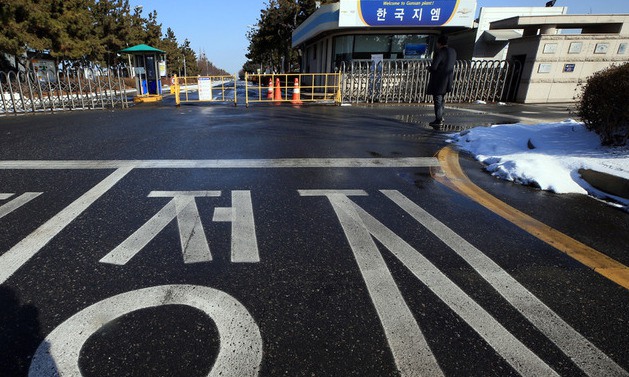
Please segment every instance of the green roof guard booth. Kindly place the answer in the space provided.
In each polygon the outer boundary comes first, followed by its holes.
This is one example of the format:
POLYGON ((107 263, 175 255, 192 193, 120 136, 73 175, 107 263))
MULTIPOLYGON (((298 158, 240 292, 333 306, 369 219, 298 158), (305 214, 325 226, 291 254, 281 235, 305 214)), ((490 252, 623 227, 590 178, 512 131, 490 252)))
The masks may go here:
POLYGON ((120 53, 132 54, 134 58, 134 63, 133 67, 136 77, 136 86, 138 93, 134 99, 135 103, 161 101, 162 97, 161 76, 166 76, 165 51, 163 51, 145 44, 141 44, 120 50, 120 53))

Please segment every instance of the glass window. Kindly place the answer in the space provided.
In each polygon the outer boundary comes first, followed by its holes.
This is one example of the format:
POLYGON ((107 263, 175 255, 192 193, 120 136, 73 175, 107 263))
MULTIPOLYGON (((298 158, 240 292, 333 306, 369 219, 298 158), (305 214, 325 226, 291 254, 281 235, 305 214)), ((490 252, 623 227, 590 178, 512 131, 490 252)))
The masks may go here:
POLYGON ((357 35, 355 38, 354 52, 359 53, 369 52, 370 53, 388 53, 390 49, 391 35, 357 35))
POLYGON ((371 59, 373 54, 382 54, 384 59, 425 59, 430 58, 432 51, 433 38, 429 35, 415 34, 369 34, 365 35, 347 35, 335 37, 333 51, 333 63, 338 67, 342 61, 349 61, 353 59, 371 59))
POLYGON ((348 61, 352 59, 352 54, 354 39, 353 34, 348 36, 342 36, 334 38, 334 61, 337 67, 342 61, 348 61))
POLYGON ((392 53, 397 53, 398 57, 409 59, 420 59, 428 57, 428 36, 424 35, 394 35, 391 48, 392 48, 392 53))

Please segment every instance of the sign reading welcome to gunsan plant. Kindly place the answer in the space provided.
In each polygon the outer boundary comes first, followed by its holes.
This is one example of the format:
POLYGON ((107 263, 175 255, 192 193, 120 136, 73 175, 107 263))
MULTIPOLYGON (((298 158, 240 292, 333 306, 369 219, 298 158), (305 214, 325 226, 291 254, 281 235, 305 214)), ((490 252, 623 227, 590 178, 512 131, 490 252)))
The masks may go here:
POLYGON ((389 27, 436 26, 453 26, 472 27, 476 11, 477 0, 432 0, 428 1, 410 0, 397 0, 393 1, 377 0, 341 0, 340 4, 339 27, 359 27, 363 26, 374 27, 389 27))

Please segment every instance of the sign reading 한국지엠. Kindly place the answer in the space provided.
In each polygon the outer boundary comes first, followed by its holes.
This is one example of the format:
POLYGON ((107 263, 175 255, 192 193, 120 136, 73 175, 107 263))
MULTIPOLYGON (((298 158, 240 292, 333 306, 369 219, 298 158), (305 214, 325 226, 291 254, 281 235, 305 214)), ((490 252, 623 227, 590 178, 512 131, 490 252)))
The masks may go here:
POLYGON ((373 27, 384 26, 388 27, 395 26, 455 26, 472 27, 477 5, 476 0, 432 0, 428 1, 408 0, 385 1, 381 0, 340 0, 339 27, 353 27, 368 26, 373 27))

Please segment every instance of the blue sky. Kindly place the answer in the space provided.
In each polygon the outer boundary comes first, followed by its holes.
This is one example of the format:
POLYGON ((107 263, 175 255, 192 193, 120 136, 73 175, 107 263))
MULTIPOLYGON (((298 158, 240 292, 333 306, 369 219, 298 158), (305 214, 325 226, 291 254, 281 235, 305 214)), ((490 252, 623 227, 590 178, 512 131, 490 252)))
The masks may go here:
MULTIPOLYGON (((156 10, 164 32, 169 27, 173 29, 180 43, 187 39, 191 41, 191 46, 198 54, 200 50, 204 50, 210 61, 218 67, 226 70, 231 73, 237 73, 246 60, 245 55, 247 51, 248 43, 246 36, 248 28, 256 23, 262 9, 266 7, 266 2, 262 0, 180 0, 176 2, 169 0, 130 0, 131 6, 142 5, 145 17, 151 10, 156 10)), ((568 14, 592 14, 629 13, 629 0, 557 0, 555 6, 568 6, 568 14)), ((547 0, 477 0, 478 8, 494 6, 544 6, 547 0)))

